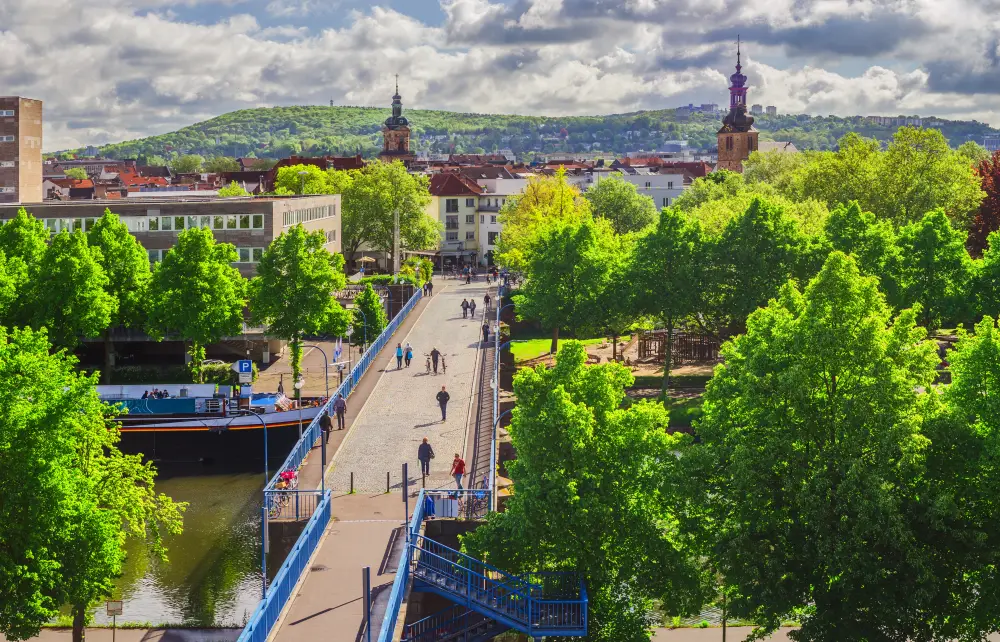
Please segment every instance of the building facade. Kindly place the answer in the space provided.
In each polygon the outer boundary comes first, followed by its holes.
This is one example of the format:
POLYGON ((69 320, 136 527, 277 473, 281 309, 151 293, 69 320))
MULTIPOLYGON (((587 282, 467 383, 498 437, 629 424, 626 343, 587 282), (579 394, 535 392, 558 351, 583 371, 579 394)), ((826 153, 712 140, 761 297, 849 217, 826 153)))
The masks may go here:
POLYGON ((723 127, 717 132, 718 154, 717 169, 724 169, 739 172, 743 171, 743 163, 758 146, 758 132, 754 127, 754 117, 748 113, 746 101, 747 88, 746 83, 747 77, 741 73, 740 52, 738 45, 736 71, 731 77, 730 96, 730 108, 723 120, 723 127))
POLYGON ((456 172, 445 172, 431 175, 429 189, 431 199, 425 211, 429 216, 442 223, 444 229, 438 251, 430 257, 438 268, 445 269, 449 267, 477 263, 480 256, 479 231, 480 227, 479 198, 484 190, 475 182, 456 172))
MULTIPOLYGON (((307 231, 322 231, 327 241, 325 248, 332 252, 341 252, 341 211, 339 195, 276 197, 263 198, 143 199, 139 203, 130 200, 49 202, 25 208, 54 233, 65 230, 86 232, 108 207, 118 215, 147 251, 152 263, 159 261, 176 243, 179 232, 194 227, 211 229, 217 241, 234 244, 239 256, 235 265, 244 276, 253 276, 263 251, 283 232, 300 222, 307 231)), ((0 223, 12 218, 17 214, 18 206, 0 204, 0 223)))
POLYGON ((0 203, 31 203, 43 201, 42 130, 42 101, 18 97, 0 97, 0 203))

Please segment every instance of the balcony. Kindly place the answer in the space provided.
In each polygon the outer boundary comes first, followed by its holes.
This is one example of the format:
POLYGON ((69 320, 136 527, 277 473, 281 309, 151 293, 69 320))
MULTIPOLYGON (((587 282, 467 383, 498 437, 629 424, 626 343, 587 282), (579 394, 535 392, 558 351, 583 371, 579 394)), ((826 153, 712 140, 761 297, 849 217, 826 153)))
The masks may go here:
POLYGON ((446 223, 445 229, 448 230, 458 230, 459 228, 459 224, 457 223, 458 222, 454 223, 448 222, 450 223, 446 223))

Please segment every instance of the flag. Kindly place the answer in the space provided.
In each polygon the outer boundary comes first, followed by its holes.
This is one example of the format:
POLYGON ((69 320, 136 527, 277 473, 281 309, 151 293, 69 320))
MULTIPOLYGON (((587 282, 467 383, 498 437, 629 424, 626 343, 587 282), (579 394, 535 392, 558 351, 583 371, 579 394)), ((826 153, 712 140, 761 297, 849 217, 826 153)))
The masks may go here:
POLYGON ((339 361, 342 354, 342 339, 339 337, 334 351, 334 360, 335 362, 339 361))

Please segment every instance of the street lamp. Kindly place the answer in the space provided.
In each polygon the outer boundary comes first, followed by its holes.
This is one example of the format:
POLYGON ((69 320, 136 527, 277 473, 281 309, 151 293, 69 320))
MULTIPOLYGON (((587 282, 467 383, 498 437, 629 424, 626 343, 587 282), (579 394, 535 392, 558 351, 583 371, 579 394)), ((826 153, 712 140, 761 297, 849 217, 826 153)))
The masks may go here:
POLYGON ((309 173, 306 171, 299 171, 298 174, 300 177, 300 195, 304 195, 304 183, 305 177, 309 173))
POLYGON ((326 397, 328 400, 330 396, 329 387, 328 374, 328 370, 329 360, 326 353, 320 346, 312 344, 303 344, 302 347, 315 349, 320 351, 324 358, 325 384, 326 397))
POLYGON ((294 386, 298 409, 299 419, 299 427, 298 425, 299 439, 301 440, 303 431, 302 424, 301 390, 304 384, 304 380, 300 379, 294 382, 294 386))
POLYGON ((268 458, 267 424, 261 416, 251 410, 243 410, 239 416, 252 416, 262 423, 264 434, 264 460, 265 486, 270 481, 268 466, 269 463, 268 458))

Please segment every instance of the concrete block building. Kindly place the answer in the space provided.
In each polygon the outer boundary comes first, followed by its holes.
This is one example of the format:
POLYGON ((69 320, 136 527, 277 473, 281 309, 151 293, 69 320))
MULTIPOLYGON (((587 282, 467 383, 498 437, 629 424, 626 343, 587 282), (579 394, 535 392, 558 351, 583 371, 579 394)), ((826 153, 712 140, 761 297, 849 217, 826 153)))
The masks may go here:
POLYGON ((39 202, 43 201, 42 184, 42 101, 14 96, 0 98, 0 203, 20 203, 39 202))

